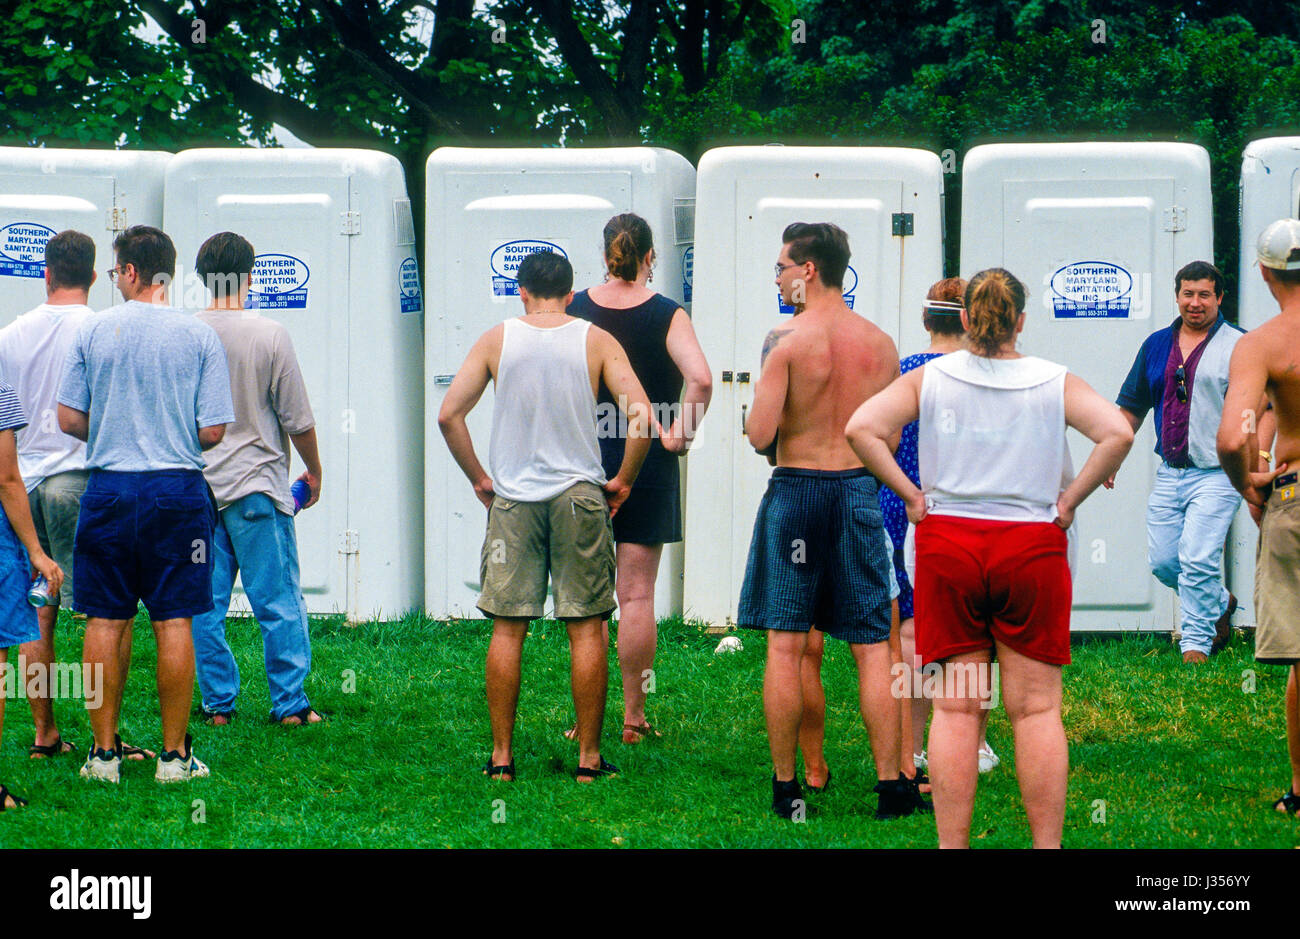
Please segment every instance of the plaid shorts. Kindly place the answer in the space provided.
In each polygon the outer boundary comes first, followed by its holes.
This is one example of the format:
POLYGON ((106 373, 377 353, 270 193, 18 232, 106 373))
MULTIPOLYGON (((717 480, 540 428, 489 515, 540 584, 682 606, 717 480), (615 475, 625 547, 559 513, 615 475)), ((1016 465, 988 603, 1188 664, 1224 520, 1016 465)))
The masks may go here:
POLYGON ((807 632, 813 626, 847 642, 870 644, 888 640, 890 631, 890 568, 876 479, 865 469, 830 471, 780 467, 774 470, 758 510, 739 605, 738 625, 745 628, 807 632))

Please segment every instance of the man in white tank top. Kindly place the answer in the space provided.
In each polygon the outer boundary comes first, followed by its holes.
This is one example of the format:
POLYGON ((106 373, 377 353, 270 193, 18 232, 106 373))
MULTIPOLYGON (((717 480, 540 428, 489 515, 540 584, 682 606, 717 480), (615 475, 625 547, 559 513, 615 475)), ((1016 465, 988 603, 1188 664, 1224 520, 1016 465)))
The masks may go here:
POLYGON ((491 328, 476 342, 446 393, 438 423, 452 453, 489 513, 481 563, 482 592, 477 605, 494 622, 485 671, 494 749, 483 772, 506 781, 515 779, 512 740, 520 684, 522 646, 529 621, 544 615, 548 576, 553 586, 555 617, 566 622, 573 661, 573 692, 580 749, 576 779, 587 782, 618 770, 601 756, 599 738, 607 691, 607 658, 601 623, 614 609, 615 556, 611 517, 626 499, 650 447, 650 404, 620 345, 608 333, 566 313, 574 274, 562 255, 544 251, 524 259, 517 275, 524 315, 491 328), (618 474, 607 482, 601 463, 597 434, 597 393, 602 380, 628 416, 625 456, 618 474), (488 474, 478 459, 465 419, 491 381, 496 382, 488 474))

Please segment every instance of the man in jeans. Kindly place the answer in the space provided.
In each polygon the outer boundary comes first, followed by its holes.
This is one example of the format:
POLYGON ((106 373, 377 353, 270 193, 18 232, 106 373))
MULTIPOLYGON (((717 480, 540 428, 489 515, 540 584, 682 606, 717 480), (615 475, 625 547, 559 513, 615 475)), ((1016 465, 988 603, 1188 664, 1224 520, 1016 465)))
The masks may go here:
POLYGON ((311 707, 303 687, 312 664, 307 615, 301 592, 292 495, 290 491, 288 441, 292 441, 307 469, 299 478, 311 488, 303 508, 316 504, 321 492, 321 471, 313 414, 290 336, 284 325, 244 308, 254 259, 253 245, 236 233, 224 232, 211 236, 199 249, 195 269, 213 293, 213 305, 196 316, 215 330, 226 352, 236 416, 221 443, 208 452, 205 474, 220 508, 213 544, 212 610, 194 618, 193 629, 198 680, 209 724, 230 724, 239 690, 239 671, 226 639, 226 618, 236 573, 241 573, 244 590, 262 630, 273 722, 295 725, 320 722, 322 716, 311 707))
MULTIPOLYGON (((1147 508, 1149 563, 1156 578, 1178 592, 1183 620, 1180 647, 1184 664, 1201 665, 1230 639, 1230 618, 1237 602, 1222 583, 1220 569, 1226 534, 1240 504, 1240 497, 1221 467, 1215 444, 1228 383, 1230 357, 1243 331, 1223 318, 1218 309, 1223 297, 1223 278, 1216 266, 1199 260, 1182 267, 1174 279, 1179 318, 1146 338, 1116 401, 1136 433, 1148 410, 1155 409, 1156 451, 1162 458, 1147 508)), ((1104 485, 1113 487, 1113 476, 1104 485)))
MULTIPOLYGON (((71 608, 73 593, 73 544, 81 496, 87 481, 84 443, 58 430, 56 396, 67 352, 80 325, 92 312, 87 304, 89 287, 95 282, 95 245, 88 235, 68 229, 51 238, 45 246, 46 301, 0 330, 0 377, 13 386, 30 422, 17 433, 18 465, 27 490, 35 532, 42 547, 65 572, 62 588, 47 605, 37 610, 40 638, 19 647, 26 664, 49 676, 55 659, 54 631, 60 606, 71 608)), ((32 759, 72 753, 76 745, 62 737, 53 709, 48 681, 30 684, 28 694, 35 730, 34 745, 28 749, 32 759)), ((147 752, 131 748, 143 760, 147 752)))
POLYGON ((566 313, 574 277, 568 260, 557 254, 543 251, 524 258, 517 275, 524 315, 493 327, 476 342, 446 393, 438 423, 452 453, 489 513, 482 554, 479 608, 494 621, 485 670, 494 749, 483 772, 506 781, 515 779, 512 740, 520 685, 522 647, 529 621, 544 615, 548 574, 553 584, 555 616, 566 622, 572 658, 572 686, 579 742, 578 781, 587 782, 618 771, 601 756, 599 742, 607 692, 607 657, 601 622, 614 610, 615 553, 611 517, 625 500, 650 448, 650 404, 621 346, 604 330, 566 313), (602 381, 628 417, 628 438, 619 474, 607 481, 602 466, 597 431, 597 391, 602 381), (491 380, 495 382, 489 477, 477 458, 465 419, 491 380))
POLYGON ((194 754, 187 728, 195 678, 190 618, 212 608, 210 548, 216 511, 203 475, 203 450, 217 445, 234 416, 224 351, 212 328, 167 306, 167 287, 175 273, 175 249, 170 239, 156 227, 132 226, 115 238, 116 264, 112 271, 125 302, 85 320, 70 348, 58 396, 58 422, 64 432, 86 441, 90 478, 82 500, 74 550, 75 606, 87 615, 83 662, 104 681, 102 706, 89 712, 94 739, 81 773, 86 778, 118 783, 123 755, 117 724, 130 662, 130 629, 141 600, 148 609, 157 643, 157 683, 164 742, 155 777, 160 782, 187 781, 210 771, 194 754))

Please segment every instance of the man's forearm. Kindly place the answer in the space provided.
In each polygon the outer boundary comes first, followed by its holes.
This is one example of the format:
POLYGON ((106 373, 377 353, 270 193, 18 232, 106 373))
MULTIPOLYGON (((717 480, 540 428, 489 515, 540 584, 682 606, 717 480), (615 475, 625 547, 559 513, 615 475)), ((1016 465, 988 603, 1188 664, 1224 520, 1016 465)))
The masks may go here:
POLYGON ((440 428, 454 459, 471 483, 476 486, 483 480, 486 474, 474 450, 473 442, 466 423, 463 418, 440 423, 440 428))
POLYGON ((632 436, 630 433, 626 440, 623 460, 617 475, 630 485, 634 483, 649 452, 651 444, 650 436, 632 436))
POLYGON ((1249 469, 1259 460, 1258 448, 1254 433, 1248 436, 1240 448, 1219 452, 1221 466, 1237 491, 1243 493, 1250 487, 1249 469))
POLYGON ((314 427, 297 434, 290 434, 290 440, 302 460, 307 471, 313 476, 318 477, 322 476, 322 468, 320 462, 317 437, 314 427))

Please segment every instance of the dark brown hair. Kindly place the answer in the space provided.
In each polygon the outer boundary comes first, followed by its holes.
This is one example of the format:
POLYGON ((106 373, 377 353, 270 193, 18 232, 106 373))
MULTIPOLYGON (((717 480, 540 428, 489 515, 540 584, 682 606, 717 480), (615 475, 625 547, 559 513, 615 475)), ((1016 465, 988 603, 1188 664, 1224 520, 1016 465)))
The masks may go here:
MULTIPOLYGON (((928 308, 923 311, 923 325, 928 332, 939 335, 961 336, 965 331, 961 319, 960 310, 942 311, 932 311, 928 308)), ((929 289, 926 299, 964 305, 963 299, 968 282, 959 277, 950 277, 938 281, 929 289)))
POLYGON ((965 292, 965 306, 969 323, 968 338, 975 353, 988 357, 995 356, 1006 342, 1014 337, 1018 318, 1024 311, 1026 299, 1026 287, 1013 275, 1003 268, 992 268, 978 273, 971 278, 965 292))
POLYGON ((92 237, 75 230, 65 230, 50 238, 45 247, 45 265, 50 274, 50 288, 61 288, 89 289, 93 280, 96 250, 92 237))
POLYGON ((136 225, 128 228, 115 238, 113 243, 118 268, 123 270, 128 263, 135 267, 141 284, 150 285, 169 282, 175 275, 176 252, 173 242, 163 231, 150 226, 136 225))
POLYGON ((247 286, 254 265, 255 257, 253 245, 241 236, 232 232, 221 232, 208 238, 199 249, 195 264, 196 273, 203 279, 216 300, 238 297, 241 284, 247 286))
POLYGON ((654 248, 651 230, 647 222, 641 217, 633 213, 624 213, 611 218, 603 230, 604 249, 607 268, 612 276, 627 281, 636 281, 641 261, 654 248))
POLYGON ((1213 280, 1216 298, 1222 298, 1224 291, 1224 277, 1217 267, 1207 261, 1193 261, 1181 268, 1175 276, 1175 295, 1179 292, 1183 281, 1213 280))
POLYGON ((811 261, 816 265, 823 286, 842 288, 850 256, 848 237, 845 231, 832 223, 805 223, 797 222, 787 226, 782 235, 783 244, 789 244, 789 256, 796 264, 811 261))

